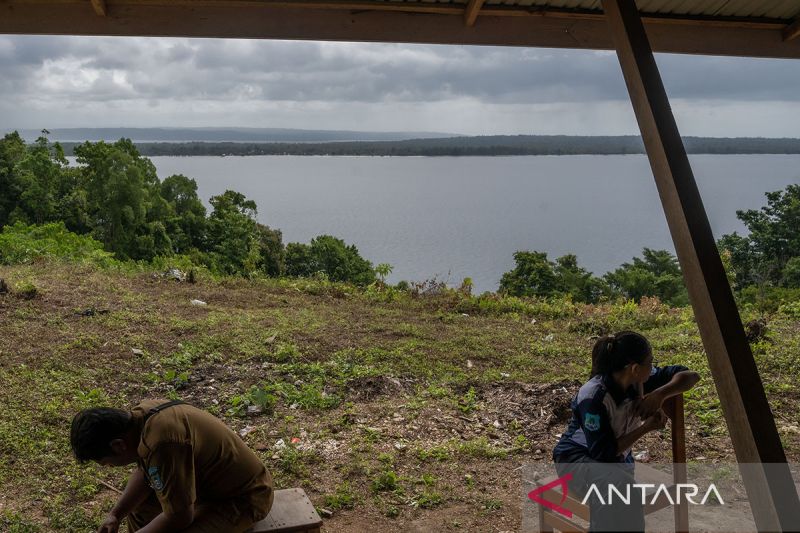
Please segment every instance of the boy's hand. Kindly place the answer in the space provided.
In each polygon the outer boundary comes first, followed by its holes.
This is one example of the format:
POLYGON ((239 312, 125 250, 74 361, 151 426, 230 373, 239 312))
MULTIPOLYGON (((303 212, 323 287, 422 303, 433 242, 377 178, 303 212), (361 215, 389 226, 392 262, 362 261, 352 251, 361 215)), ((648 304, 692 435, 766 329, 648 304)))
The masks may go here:
POLYGON ((649 431, 659 430, 664 428, 668 419, 666 415, 663 410, 659 409, 651 416, 645 420, 645 424, 649 431))
POLYGON ((638 400, 635 410, 635 414, 639 416, 644 421, 661 409, 664 399, 657 391, 651 393, 638 400))
POLYGON ((112 512, 106 515, 104 520, 100 526, 97 533, 117 533, 120 526, 120 521, 112 512))

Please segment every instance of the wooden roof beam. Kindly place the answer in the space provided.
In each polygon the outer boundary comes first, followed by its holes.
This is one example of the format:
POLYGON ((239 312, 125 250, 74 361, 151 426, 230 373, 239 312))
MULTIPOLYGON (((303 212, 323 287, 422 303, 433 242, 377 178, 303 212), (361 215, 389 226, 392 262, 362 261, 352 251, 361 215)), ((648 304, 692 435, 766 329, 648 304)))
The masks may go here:
POLYGON ((480 10, 483 5, 485 0, 470 0, 465 10, 464 15, 465 25, 469 27, 473 26, 475 23, 480 10))
POLYGON ((105 0, 90 0, 96 14, 97 15, 103 17, 107 16, 107 9, 105 0))
MULTIPOLYGON (((454 5, 445 9, 455 10, 450 17, 443 13, 411 13, 367 8, 368 2, 347 3, 351 9, 332 9, 331 4, 299 2, 285 2, 241 0, 169 0, 115 0, 105 17, 87 9, 86 0, 0 0, 0 34, 50 34, 283 39, 477 45, 524 46, 585 49, 613 49, 614 45, 603 15, 509 11, 487 6, 480 10, 481 24, 465 27, 464 7, 454 5), (362 5, 365 9, 355 10, 354 5, 362 5)), ((781 38, 787 23, 754 23, 715 21, 688 21, 647 17, 643 20, 653 48, 656 52, 800 59, 800 38, 786 41, 781 38)), ((446 6, 431 5, 442 11, 446 6)))
POLYGON ((761 532, 797 531, 800 523, 800 503, 773 414, 728 281, 693 173, 645 29, 634 0, 601 0, 617 49, 617 53, 668 224, 706 354, 745 486, 757 530, 761 532))
POLYGON ((800 18, 794 22, 786 27, 783 32, 783 41, 789 41, 796 38, 800 35, 800 18))

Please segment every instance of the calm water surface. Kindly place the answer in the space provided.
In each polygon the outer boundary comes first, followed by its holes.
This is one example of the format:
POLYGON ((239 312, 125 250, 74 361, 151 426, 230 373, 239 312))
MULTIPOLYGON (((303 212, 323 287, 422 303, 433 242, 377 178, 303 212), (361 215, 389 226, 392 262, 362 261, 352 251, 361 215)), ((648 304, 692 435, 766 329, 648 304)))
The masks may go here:
MULTIPOLYGON (((456 285, 465 277, 472 277, 477 291, 496 290, 502 273, 514 267, 512 254, 519 249, 546 251, 552 259, 567 253, 577 253, 580 264, 599 275, 640 254, 643 247, 674 250, 646 157, 637 155, 621 156, 530 156, 508 157, 314 157, 292 156, 212 157, 151 157, 162 178, 178 172, 196 180, 203 200, 229 189, 238 190, 257 202, 260 222, 282 229, 285 242, 306 242, 320 234, 333 234, 358 247, 362 255, 376 263, 386 262, 395 266, 390 280, 422 280, 435 276, 456 285)), ((699 156, 690 158, 715 236, 745 229, 736 217, 736 209, 760 208, 765 203, 764 192, 782 189, 788 184, 800 183, 800 156, 767 155, 699 156)))

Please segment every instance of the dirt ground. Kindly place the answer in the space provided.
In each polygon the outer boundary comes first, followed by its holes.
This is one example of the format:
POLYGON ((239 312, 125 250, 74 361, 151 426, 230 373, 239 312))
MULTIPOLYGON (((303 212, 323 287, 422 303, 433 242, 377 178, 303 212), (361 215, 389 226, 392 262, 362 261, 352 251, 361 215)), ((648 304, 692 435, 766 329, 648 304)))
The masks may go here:
MULTIPOLYGON (((592 334, 599 328, 644 330, 665 362, 679 362, 699 369, 705 381, 687 401, 688 460, 709 463, 732 461, 733 455, 694 324, 684 311, 660 307, 570 306, 555 310, 550 303, 535 315, 516 312, 466 312, 450 297, 391 300, 324 283, 203 279, 196 285, 174 282, 157 273, 106 272, 73 265, 38 264, 0 269, 13 291, 0 299, 0 531, 90 531, 110 506, 127 478, 125 470, 76 465, 70 455, 67 432, 72 414, 91 405, 130 406, 146 398, 179 398, 215 413, 243 437, 273 472, 277 488, 302 487, 324 517, 324 531, 518 531, 522 527, 523 495, 521 472, 525 464, 550 462, 550 452, 570 417, 569 403, 586 373, 592 334), (28 283, 37 289, 31 298, 13 289, 28 283)), ((757 352, 789 458, 796 460, 799 436, 791 350, 798 340, 796 321, 773 324, 776 338, 757 352)), ((648 452, 652 462, 670 462, 669 431, 650 433, 633 450, 648 452)))

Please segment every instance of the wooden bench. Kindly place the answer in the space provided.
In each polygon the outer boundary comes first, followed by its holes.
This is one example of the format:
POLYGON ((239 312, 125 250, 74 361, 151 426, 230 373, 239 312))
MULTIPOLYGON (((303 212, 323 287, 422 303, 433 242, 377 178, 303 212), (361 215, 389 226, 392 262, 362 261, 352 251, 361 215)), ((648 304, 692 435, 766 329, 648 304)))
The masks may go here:
POLYGON ((285 533, 294 532, 319 533, 322 524, 322 520, 311 502, 303 490, 298 488, 275 490, 272 508, 268 516, 255 524, 249 529, 247 533, 285 533))
MULTIPOLYGON (((683 396, 678 395, 666 401, 663 407, 664 411, 671 420, 671 430, 673 465, 672 485, 669 492, 673 492, 676 485, 687 482, 684 407, 683 396)), ((539 532, 544 533, 552 533, 556 531, 563 533, 586 533, 589 528, 541 506, 539 510, 539 532)), ((590 508, 579 500, 568 495, 562 506, 571 511, 574 515, 588 522, 590 518, 590 508)), ((688 505, 684 502, 673 506, 675 525, 675 531, 682 533, 688 531, 688 505)), ((666 497, 660 501, 644 506, 644 514, 648 515, 672 505, 666 497)), ((556 504, 560 504, 561 495, 553 491, 547 491, 541 495, 546 500, 556 504)), ((543 484, 548 482, 553 480, 547 480, 543 484)))

